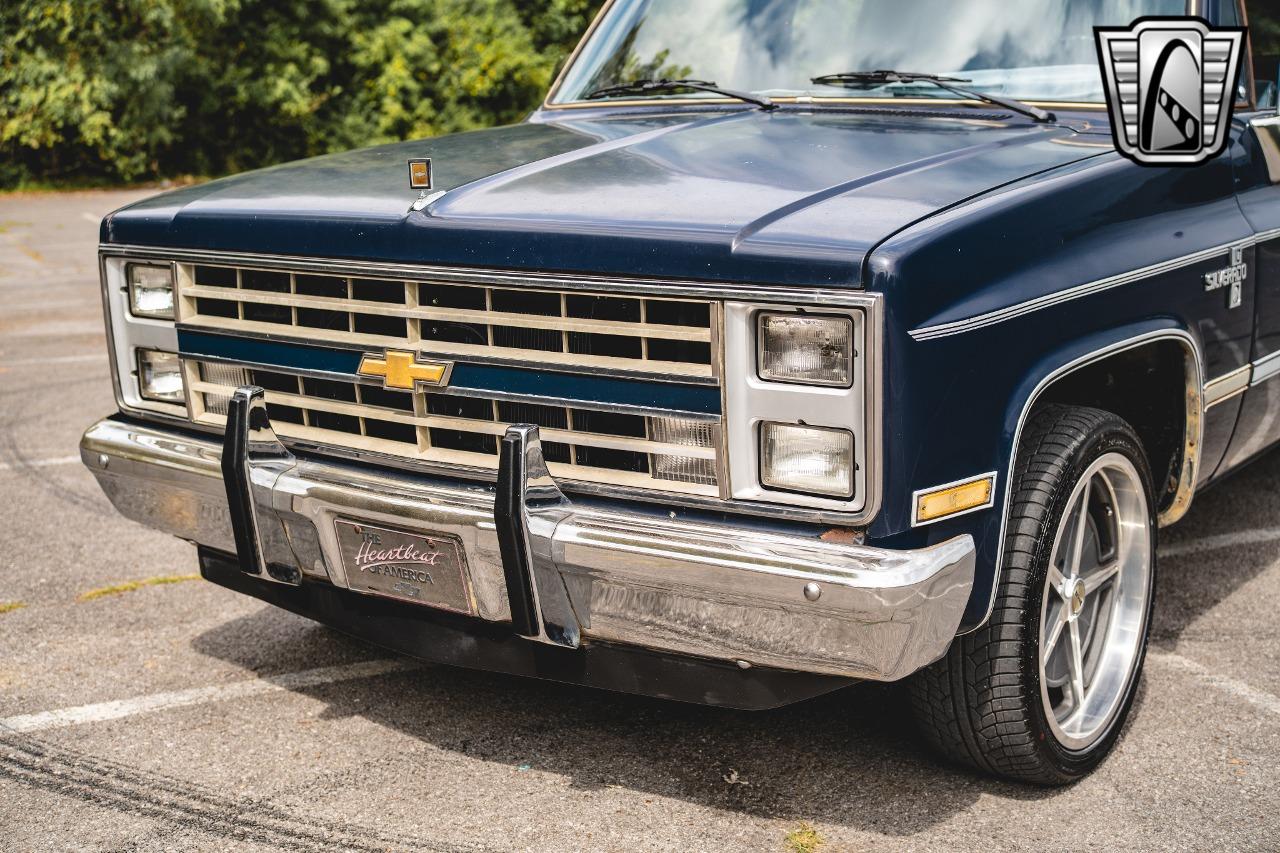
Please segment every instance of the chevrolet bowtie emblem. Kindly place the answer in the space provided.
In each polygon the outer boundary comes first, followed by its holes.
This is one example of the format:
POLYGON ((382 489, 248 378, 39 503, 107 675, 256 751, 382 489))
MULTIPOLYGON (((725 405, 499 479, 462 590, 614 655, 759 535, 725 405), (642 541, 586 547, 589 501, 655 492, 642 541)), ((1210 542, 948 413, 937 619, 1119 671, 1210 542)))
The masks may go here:
POLYGON ((432 361, 418 362, 413 352, 387 350, 383 358, 366 354, 362 358, 358 371, 361 376, 378 377, 384 379, 384 388, 411 391, 419 384, 437 387, 447 386, 453 363, 432 361))

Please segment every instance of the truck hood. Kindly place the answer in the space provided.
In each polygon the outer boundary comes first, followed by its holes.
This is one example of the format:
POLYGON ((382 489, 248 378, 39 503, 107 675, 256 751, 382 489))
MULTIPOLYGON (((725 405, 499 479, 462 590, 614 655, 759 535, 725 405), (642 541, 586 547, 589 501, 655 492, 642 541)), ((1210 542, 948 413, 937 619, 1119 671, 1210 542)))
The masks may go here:
POLYGON ((163 194, 115 212, 101 225, 103 242, 195 249, 415 263, 802 285, 859 286, 864 258, 883 238, 944 208, 1009 183, 1099 153, 1068 127, 1036 125, 999 116, 947 117, 929 111, 646 113, 594 111, 544 114, 517 126, 376 147, 277 166, 163 194), (436 191, 447 191, 423 211, 410 210, 419 193, 408 186, 407 158, 432 157, 436 191))

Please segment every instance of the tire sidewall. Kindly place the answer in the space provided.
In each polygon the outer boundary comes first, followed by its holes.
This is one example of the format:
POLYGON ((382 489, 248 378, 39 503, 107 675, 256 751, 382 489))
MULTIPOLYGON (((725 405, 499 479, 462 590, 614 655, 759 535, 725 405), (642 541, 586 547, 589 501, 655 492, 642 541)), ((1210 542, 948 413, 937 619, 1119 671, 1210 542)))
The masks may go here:
POLYGON ((1026 674, 1027 694, 1033 706, 1031 725, 1035 740, 1050 765, 1056 767, 1069 780, 1085 775, 1106 756, 1121 733, 1135 697, 1144 662, 1156 590, 1156 563, 1157 528, 1151 476, 1144 452, 1131 428, 1115 416, 1107 415, 1107 420, 1071 448, 1063 471, 1055 483, 1049 510, 1043 521, 1033 563, 1022 628, 1027 641, 1024 645, 1023 670, 1026 674), (1114 452, 1124 455, 1137 470, 1146 496, 1150 555, 1149 589, 1135 661, 1118 710, 1106 730, 1092 745, 1080 750, 1070 749, 1059 742, 1048 722, 1041 686, 1039 654, 1043 598, 1054 543, 1075 486, 1091 464, 1103 455, 1114 452))

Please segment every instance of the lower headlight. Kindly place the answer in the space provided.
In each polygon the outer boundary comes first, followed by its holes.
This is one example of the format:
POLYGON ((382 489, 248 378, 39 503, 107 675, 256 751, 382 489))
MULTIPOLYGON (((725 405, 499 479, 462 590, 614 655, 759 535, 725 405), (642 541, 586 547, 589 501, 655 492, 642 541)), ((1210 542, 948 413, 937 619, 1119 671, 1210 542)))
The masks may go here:
POLYGON ((854 455, 854 436, 848 430, 769 422, 761 426, 761 460, 760 471, 761 485, 766 488, 847 499, 853 497, 854 455))
POLYGON ((138 382, 140 395, 143 399, 157 402, 183 404, 185 400, 180 358, 177 354, 155 350, 139 349, 138 354, 138 382))

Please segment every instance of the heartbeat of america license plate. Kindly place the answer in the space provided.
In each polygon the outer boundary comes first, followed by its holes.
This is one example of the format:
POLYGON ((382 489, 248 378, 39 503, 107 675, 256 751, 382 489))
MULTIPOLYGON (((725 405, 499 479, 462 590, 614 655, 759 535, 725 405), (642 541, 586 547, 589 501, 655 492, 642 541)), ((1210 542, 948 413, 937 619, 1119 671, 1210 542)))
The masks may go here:
POLYGON ((458 541, 450 537, 414 534, 373 525, 337 519, 335 525, 343 563, 350 588, 358 592, 382 596, 441 609, 468 614, 474 613, 467 587, 464 559, 458 541))

